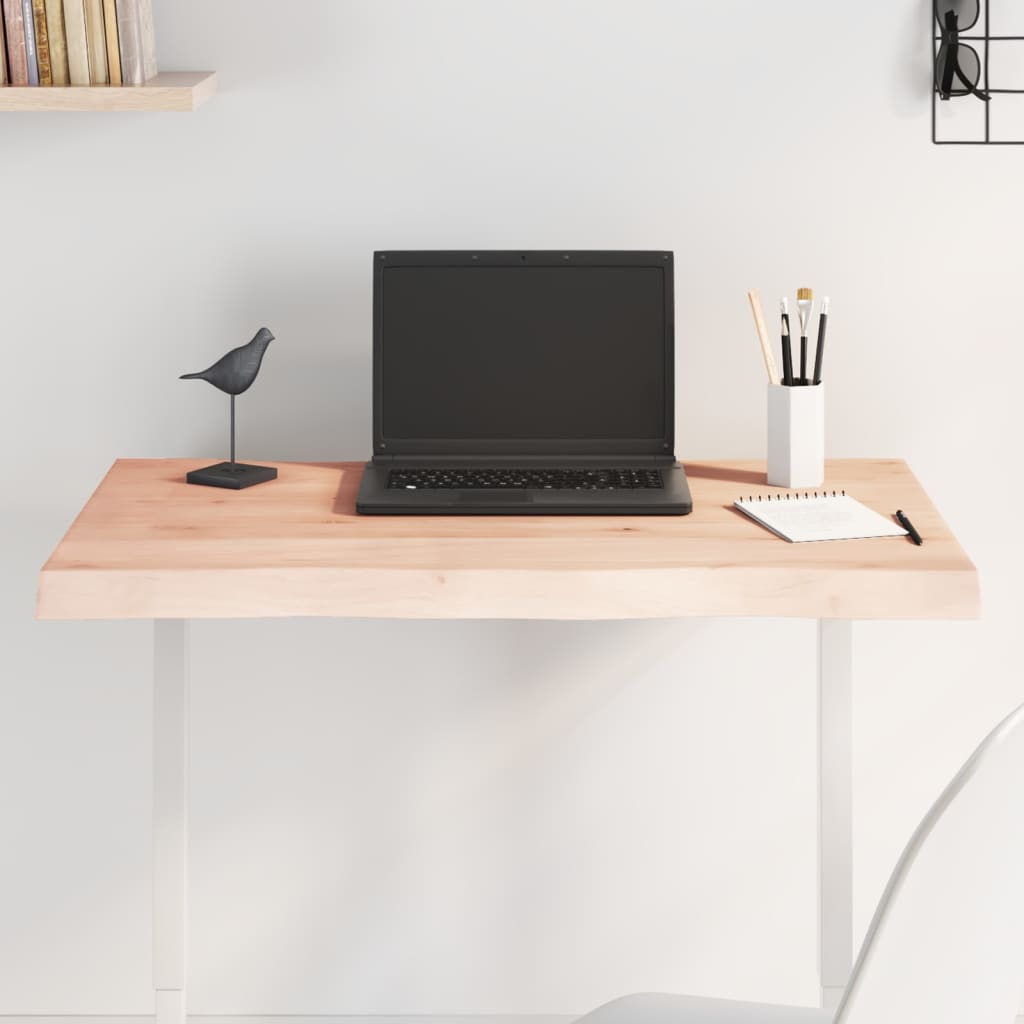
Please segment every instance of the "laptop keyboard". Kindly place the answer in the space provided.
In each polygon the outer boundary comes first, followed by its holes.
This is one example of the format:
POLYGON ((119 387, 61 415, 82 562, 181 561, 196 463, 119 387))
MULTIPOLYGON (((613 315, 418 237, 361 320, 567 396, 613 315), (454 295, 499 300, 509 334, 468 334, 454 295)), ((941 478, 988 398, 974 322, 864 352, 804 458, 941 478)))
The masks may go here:
POLYGON ((389 474, 388 489, 527 489, 584 490, 663 489, 663 482, 660 469, 575 469, 561 468, 539 469, 492 468, 488 469, 449 467, 394 470, 389 474))

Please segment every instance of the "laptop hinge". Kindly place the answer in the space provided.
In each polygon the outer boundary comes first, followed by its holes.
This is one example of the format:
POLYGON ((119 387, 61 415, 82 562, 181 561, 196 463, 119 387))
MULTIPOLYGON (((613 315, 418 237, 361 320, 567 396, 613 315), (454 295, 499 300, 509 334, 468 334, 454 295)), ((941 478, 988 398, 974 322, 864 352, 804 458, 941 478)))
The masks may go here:
POLYGON ((521 466, 525 465, 576 466, 665 466, 674 464, 677 460, 673 454, 658 455, 644 454, 631 455, 620 453, 609 455, 519 455, 499 454, 445 455, 417 453, 405 455, 392 453, 387 455, 375 454, 372 460, 374 464, 421 466, 521 466))

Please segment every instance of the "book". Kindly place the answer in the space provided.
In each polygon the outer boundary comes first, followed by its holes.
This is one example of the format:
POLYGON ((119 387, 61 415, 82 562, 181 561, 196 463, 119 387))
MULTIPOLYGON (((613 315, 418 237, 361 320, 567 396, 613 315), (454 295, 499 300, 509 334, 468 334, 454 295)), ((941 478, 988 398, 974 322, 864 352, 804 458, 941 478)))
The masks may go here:
POLYGON ((22 17, 24 28, 26 60, 28 81, 29 86, 39 86, 39 72, 37 60, 34 20, 33 0, 22 0, 22 17))
POLYGON ((154 11, 153 7, 153 0, 139 0, 142 17, 141 22, 143 53, 143 66, 144 80, 149 80, 158 74, 154 11))
POLYGON ((85 0, 85 12, 91 85, 109 85, 109 72, 104 24, 103 0, 85 0))
POLYGON ((65 25, 63 0, 45 0, 45 5, 51 73, 54 86, 65 86, 70 84, 65 25))
POLYGON ((6 51, 6 45, 3 13, 0 9, 0 86, 8 85, 6 51))
POLYGON ((823 491, 750 496, 735 501, 735 507, 785 540, 796 543, 805 542, 906 536, 906 530, 842 492, 823 491))
POLYGON ((152 0, 116 0, 122 76, 124 84, 140 85, 157 74, 155 35, 152 0))
POLYGON ((122 83, 122 76, 119 46, 119 38, 115 0, 103 0, 105 33, 110 84, 119 87, 122 83))
POLYGON ((24 11, 22 0, 3 0, 3 5, 8 61, 8 81, 13 86, 25 86, 29 84, 28 78, 26 46, 24 27, 24 11))
POLYGON ((88 50, 88 41, 85 10, 85 0, 63 0, 64 18, 70 85, 87 86, 91 84, 91 80, 88 50))
POLYGON ((51 63, 46 14, 46 0, 33 0, 33 15, 39 82, 40 86, 52 86, 53 82, 51 70, 51 63))

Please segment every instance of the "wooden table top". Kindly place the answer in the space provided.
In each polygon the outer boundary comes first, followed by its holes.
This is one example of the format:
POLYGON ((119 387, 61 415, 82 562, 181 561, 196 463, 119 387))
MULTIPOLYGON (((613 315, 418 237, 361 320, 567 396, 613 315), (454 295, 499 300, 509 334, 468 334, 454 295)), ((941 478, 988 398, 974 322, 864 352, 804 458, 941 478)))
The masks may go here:
POLYGON ((884 515, 904 509, 926 541, 920 548, 903 538, 789 544, 741 514, 731 504, 739 496, 767 491, 763 462, 686 463, 695 509, 686 517, 358 516, 353 509, 363 464, 278 464, 280 479, 239 492, 185 484, 185 471, 205 465, 205 460, 117 460, 41 571, 36 616, 46 619, 213 618, 300 616, 448 618, 640 618, 694 616, 769 616, 866 619, 972 618, 980 615, 978 573, 905 463, 898 460, 838 460, 828 462, 826 487, 844 490, 884 515))

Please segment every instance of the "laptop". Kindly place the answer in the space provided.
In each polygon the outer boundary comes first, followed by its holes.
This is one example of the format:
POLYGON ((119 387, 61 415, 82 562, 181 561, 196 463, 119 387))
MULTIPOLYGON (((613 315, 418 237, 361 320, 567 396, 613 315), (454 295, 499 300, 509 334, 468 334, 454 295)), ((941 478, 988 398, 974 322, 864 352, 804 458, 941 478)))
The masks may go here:
POLYGON ((364 470, 356 510, 365 514, 685 515, 693 508, 685 473, 673 454, 674 372, 673 256, 672 252, 600 251, 391 251, 374 253, 373 300, 373 457, 364 470))

